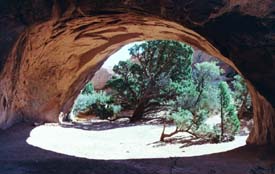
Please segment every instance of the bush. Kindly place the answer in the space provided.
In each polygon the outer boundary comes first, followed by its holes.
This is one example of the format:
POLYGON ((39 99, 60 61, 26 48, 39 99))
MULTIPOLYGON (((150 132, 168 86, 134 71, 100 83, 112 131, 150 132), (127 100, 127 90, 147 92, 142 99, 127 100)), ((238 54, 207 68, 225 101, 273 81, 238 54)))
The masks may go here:
POLYGON ((174 121, 179 131, 188 132, 195 136, 201 137, 205 137, 213 133, 212 128, 204 123, 207 119, 209 114, 217 109, 218 105, 218 101, 217 97, 218 93, 217 80, 219 80, 222 71, 218 65, 217 67, 217 62, 203 62, 201 63, 196 63, 194 66, 192 76, 188 79, 184 80, 180 82, 175 82, 172 84, 173 88, 177 91, 178 96, 176 101, 168 103, 171 105, 171 114, 170 118, 174 121))
POLYGON ((219 84, 220 96, 219 94, 220 102, 220 107, 221 115, 220 113, 221 119, 221 132, 220 137, 222 142, 225 138, 225 137, 229 137, 233 136, 239 131, 240 127, 240 123, 238 118, 237 115, 236 107, 232 99, 232 93, 227 83, 226 82, 222 82, 219 84))
POLYGON ((93 85, 91 82, 88 82, 85 86, 81 92, 81 94, 87 94, 85 95, 94 94, 95 93, 93 85))
POLYGON ((176 112, 172 113, 171 117, 179 130, 187 130, 192 124, 192 120, 193 116, 191 112, 188 110, 186 110, 181 108, 176 112))
MULTIPOLYGON (((240 75, 235 75, 234 77, 234 81, 232 81, 233 88, 234 92, 233 94, 235 105, 238 111, 238 116, 239 118, 243 118, 245 113, 252 113, 252 102, 251 97, 246 86, 245 81, 240 75)), ((251 115, 252 117, 252 114, 251 115)))
POLYGON ((98 92, 94 91, 93 85, 92 85, 90 81, 84 88, 77 98, 74 104, 72 111, 73 115, 77 115, 79 112, 83 112, 87 114, 95 114, 102 119, 107 119, 105 118, 111 117, 121 111, 121 107, 122 106, 113 104, 113 101, 111 96, 107 95, 104 91, 100 91, 98 92))
POLYGON ((200 63, 196 63, 193 68, 193 73, 191 78, 180 82, 176 82, 172 83, 173 88, 178 92, 177 100, 168 102, 171 107, 169 119, 175 122, 177 129, 173 134, 165 134, 163 130, 161 137, 161 141, 165 137, 173 136, 176 132, 187 132, 196 137, 218 143, 222 141, 230 141, 234 139, 234 136, 238 131, 240 127, 240 123, 237 116, 236 108, 232 99, 232 93, 227 83, 223 81, 220 77, 223 71, 217 64, 217 62, 204 62, 200 63), (212 127, 205 123, 209 115, 218 111, 221 111, 221 123, 212 127))

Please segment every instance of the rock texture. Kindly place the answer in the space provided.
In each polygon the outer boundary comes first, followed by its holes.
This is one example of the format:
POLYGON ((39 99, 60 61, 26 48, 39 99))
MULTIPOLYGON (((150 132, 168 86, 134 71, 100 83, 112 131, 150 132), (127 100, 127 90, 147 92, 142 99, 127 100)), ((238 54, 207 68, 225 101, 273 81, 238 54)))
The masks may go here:
POLYGON ((218 65, 222 68, 224 72, 223 71, 223 76, 227 77, 230 76, 234 75, 236 72, 229 65, 221 61, 219 61, 218 60, 218 59, 198 49, 194 48, 192 49, 194 49, 193 60, 193 67, 196 63, 200 63, 205 61, 218 61, 218 62, 218 65))
POLYGON ((111 70, 113 69, 101 68, 94 74, 94 75, 91 81, 93 85, 95 90, 103 90, 108 80, 110 80, 114 74, 115 73, 111 70))
POLYGON ((265 98, 250 84, 248 82, 248 87, 250 92, 253 97, 252 98, 254 116, 253 119, 255 125, 250 133, 248 138, 247 140, 247 144, 255 144, 259 145, 268 144, 273 144, 274 146, 275 138, 275 125, 274 127, 275 121, 275 113, 274 109, 271 104, 267 102, 265 98))
POLYGON ((90 79, 106 58, 125 44, 134 41, 149 39, 173 39, 193 45, 205 52, 224 61, 243 74, 248 81, 252 96, 255 111, 254 115, 255 127, 248 141, 252 144, 275 144, 274 122, 275 90, 275 70, 274 66, 275 60, 275 2, 271 0, 188 0, 184 1, 174 0, 147 0, 143 1, 133 0, 97 0, 93 1, 87 0, 27 0, 23 1, 17 0, 13 0, 5 2, 0 1, 0 45, 0 127, 5 128, 22 119, 35 119, 47 121, 56 121, 60 111, 68 112, 76 96, 85 83, 90 79))

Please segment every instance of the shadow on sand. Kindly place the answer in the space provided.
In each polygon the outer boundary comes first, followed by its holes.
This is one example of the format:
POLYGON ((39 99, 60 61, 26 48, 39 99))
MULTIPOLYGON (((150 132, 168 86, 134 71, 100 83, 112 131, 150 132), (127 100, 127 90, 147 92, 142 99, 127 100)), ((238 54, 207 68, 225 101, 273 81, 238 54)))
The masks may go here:
POLYGON ((106 130, 119 128, 136 126, 145 125, 157 125, 162 124, 162 119, 153 119, 149 118, 149 119, 144 118, 139 121, 132 123, 129 122, 129 119, 119 119, 115 121, 103 120, 97 119, 92 121, 76 122, 65 122, 62 124, 60 124, 61 127, 68 128, 75 128, 85 130, 102 131, 106 130))
MULTIPOLYGON (((29 137, 30 131, 35 127, 25 124, 19 124, 11 128, 0 132, 0 173, 3 174, 173 174, 193 174, 197 173, 202 174, 257 174, 275 174, 275 157, 274 148, 268 147, 255 147, 247 146, 222 153, 193 157, 169 158, 140 159, 122 160, 92 160, 64 155, 34 147, 26 143, 26 139, 29 137)), ((112 153, 111 150, 105 153, 112 153)))

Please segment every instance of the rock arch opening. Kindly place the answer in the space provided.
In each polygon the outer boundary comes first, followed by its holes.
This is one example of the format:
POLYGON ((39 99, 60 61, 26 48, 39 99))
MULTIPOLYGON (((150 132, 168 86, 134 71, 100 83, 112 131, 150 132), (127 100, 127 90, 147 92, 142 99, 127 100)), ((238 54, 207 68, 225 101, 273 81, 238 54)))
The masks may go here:
MULTIPOLYGON (((274 109, 275 105, 275 72, 274 68, 275 62, 275 15, 275 1, 269 0, 222 0, 218 1, 196 0, 177 1, 173 0, 149 0, 143 1, 133 0, 25 0, 0 1, 0 139, 1 144, 0 155, 1 174, 20 173, 115 173, 119 174, 128 173, 183 173, 187 171, 194 173, 270 173, 274 171, 275 117, 274 109), (14 124, 24 120, 28 122, 57 122, 59 113, 69 111, 75 98, 86 83, 97 70, 106 58, 124 45, 131 42, 152 39, 170 39, 188 43, 195 46, 213 56, 226 61, 230 64, 233 62, 245 79, 252 97, 254 114, 253 119, 255 124, 247 140, 248 144, 269 146, 247 146, 227 152, 190 158, 168 158, 129 160, 89 160, 71 157, 37 148, 26 143, 30 133, 41 143, 44 139, 39 139, 37 132, 41 127, 37 127, 31 132, 34 127, 28 123, 14 124)), ((49 129, 55 138, 45 137, 55 143, 65 138, 54 129, 49 129)), ((64 150, 68 150, 70 143, 60 145, 64 150)), ((77 136, 83 133, 73 132, 77 136)))
MULTIPOLYGON (((87 110, 91 105, 87 107, 82 115, 74 115, 69 118, 71 122, 65 121, 60 124, 66 128, 51 125, 41 126, 34 129, 27 140, 29 144, 45 149, 69 155, 94 159, 112 159, 163 158, 174 156, 180 157, 183 156, 197 156, 227 151, 244 145, 249 131, 246 124, 249 121, 242 119, 241 131, 237 133, 236 140, 225 143, 217 144, 209 140, 197 138, 186 132, 178 131, 177 137, 168 136, 167 131, 173 132, 175 128, 174 124, 166 123, 166 135, 165 140, 159 141, 163 127, 163 119, 167 113, 156 112, 155 114, 146 116, 147 119, 137 124, 132 124, 127 120, 122 120, 126 117, 122 118, 118 117, 119 121, 115 120, 110 120, 106 117, 99 119, 95 119, 95 116, 101 117, 87 110), (60 139, 57 143, 51 139, 60 139), (66 144, 71 144, 65 148, 66 144), (48 139, 44 137, 52 137, 48 139), (112 149, 111 153, 108 149, 112 149)), ((134 44, 130 44, 121 49, 115 54, 108 58, 103 65, 95 74, 95 75, 88 83, 92 82, 96 91, 101 90, 106 90, 105 86, 107 82, 115 74, 110 70, 121 61, 130 61, 138 64, 138 60, 127 52, 134 44)), ((232 89, 235 87, 233 82, 236 72, 223 62, 217 62, 217 59, 195 48, 190 65, 194 68, 193 73, 195 73, 198 67, 204 68, 204 63, 209 63, 206 65, 214 65, 210 68, 220 67, 223 72, 210 83, 223 80, 230 84, 232 89)), ((207 125, 219 124, 220 120, 219 113, 214 116, 214 110, 208 113, 213 115, 206 119, 207 125)), ((89 94, 89 85, 81 90, 81 95, 93 96, 89 94)), ((80 105, 86 105, 87 98, 78 98, 75 102, 80 102, 80 105)), ((101 93, 101 98, 107 95, 101 93)), ((140 44, 147 41, 143 41, 135 44, 140 44)), ((215 102, 212 100, 206 103, 215 102)), ((77 105, 73 107, 79 109, 77 105)), ((252 115, 249 116, 251 121, 252 115)), ((131 118, 131 114, 127 118, 131 118)), ((205 69, 208 71, 211 69, 205 69)))
MULTIPOLYGON (((196 48, 194 49, 192 59, 190 65, 193 68, 192 73, 198 73, 194 67, 201 63, 207 62, 215 64, 219 67, 221 73, 217 79, 226 81, 234 92, 243 93, 238 96, 240 99, 239 103, 241 103, 238 109, 240 109, 239 114, 238 112, 239 117, 248 117, 252 118, 253 113, 252 104, 251 98, 248 90, 246 82, 241 77, 238 73, 227 64, 221 61, 214 57, 209 55, 202 51, 196 48), (239 81, 240 80, 242 84, 239 82, 236 84, 237 77, 239 81), (246 101, 248 106, 248 107, 244 109, 246 101), (244 88, 242 89, 235 89, 237 88, 244 88), (242 91, 236 91, 238 90, 244 90, 242 91), (244 115, 243 112, 247 112, 244 115)), ((132 55, 131 56, 129 48, 134 47, 134 45, 139 45, 147 41, 140 42, 134 42, 122 47, 121 49, 109 57, 94 75, 92 79, 88 79, 84 88, 81 90, 79 95, 87 90, 91 87, 86 85, 92 85, 90 90, 101 91, 101 90, 110 92, 113 89, 106 85, 114 76, 118 75, 113 70, 114 66, 118 65, 120 61, 130 61, 134 63, 138 63, 139 59, 132 55)), ((77 99, 73 102, 76 103, 77 99)), ((163 65, 158 65, 161 66, 163 65)))
MULTIPOLYGON (((179 24, 156 17, 132 13, 121 13, 123 14, 105 15, 100 15, 92 17, 76 18, 75 19, 55 21, 52 20, 31 26, 24 32, 20 36, 8 58, 8 62, 5 66, 2 74, 1 87, 3 96, 8 96, 7 104, 8 108, 3 109, 1 120, 1 127, 8 127, 18 120, 23 119, 50 121, 57 121, 59 112, 67 113, 71 107, 75 98, 85 83, 96 71, 108 56, 115 52, 123 45, 134 41, 158 39, 164 39, 175 40, 187 43, 193 45, 211 55, 218 58, 233 67, 237 72, 241 73, 235 65, 204 38, 195 32, 186 28, 179 24)), ((253 100, 255 126, 247 142, 254 144, 275 143, 273 120, 274 111, 271 105, 256 90, 251 83, 247 82, 253 100)))

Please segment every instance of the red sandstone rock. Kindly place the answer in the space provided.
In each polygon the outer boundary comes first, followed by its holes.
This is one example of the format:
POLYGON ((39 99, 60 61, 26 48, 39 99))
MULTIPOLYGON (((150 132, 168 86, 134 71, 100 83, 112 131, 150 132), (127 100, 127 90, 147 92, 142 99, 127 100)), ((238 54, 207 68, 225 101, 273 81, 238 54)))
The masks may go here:
POLYGON ((114 73, 113 73, 111 69, 101 68, 94 74, 94 75, 91 81, 93 85, 95 90, 100 90, 104 89, 105 86, 107 81, 110 80, 114 73))
POLYGON ((53 2, 46 0, 27 0, 18 6, 16 1, 10 1, 0 4, 0 19, 1 33, 0 42, 1 46, 0 51, 0 127, 5 128, 23 119, 50 121, 56 121, 60 111, 68 112, 81 88, 90 79, 106 58, 125 44, 135 41, 147 39, 173 39, 193 45, 211 55, 224 61, 240 72, 250 81, 249 86, 253 100, 255 127, 247 141, 252 144, 265 144, 270 143, 275 144, 275 125, 273 108, 275 104, 275 56, 275 31, 274 27, 275 19, 275 2, 271 0, 220 0, 216 1, 200 0, 177 1, 177 4, 170 0, 156 1, 152 0, 144 1, 131 0, 107 1, 102 2, 94 1, 61 1, 57 0, 53 2))

